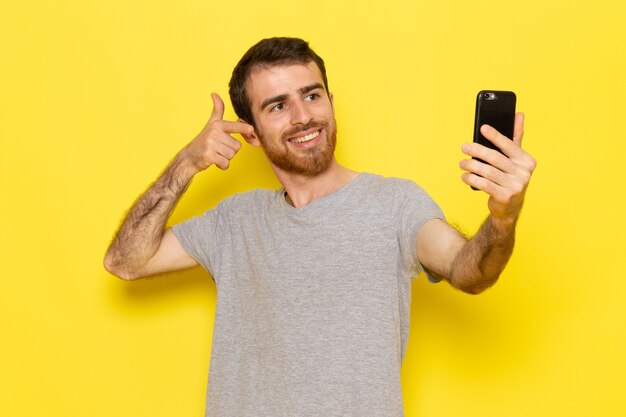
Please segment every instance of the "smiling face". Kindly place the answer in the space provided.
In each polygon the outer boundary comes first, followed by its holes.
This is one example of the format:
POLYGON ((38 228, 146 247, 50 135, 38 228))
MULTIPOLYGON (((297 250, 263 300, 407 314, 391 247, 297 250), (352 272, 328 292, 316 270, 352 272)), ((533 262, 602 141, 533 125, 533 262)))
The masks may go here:
POLYGON ((315 63, 311 62, 307 64, 295 64, 255 68, 251 73, 246 84, 246 91, 256 126, 256 137, 249 141, 253 144, 261 145, 274 169, 278 169, 290 173, 313 176, 324 172, 334 159, 334 152, 336 141, 336 125, 334 117, 333 98, 325 89, 321 73, 315 63), (255 143, 257 137, 259 142, 255 143))

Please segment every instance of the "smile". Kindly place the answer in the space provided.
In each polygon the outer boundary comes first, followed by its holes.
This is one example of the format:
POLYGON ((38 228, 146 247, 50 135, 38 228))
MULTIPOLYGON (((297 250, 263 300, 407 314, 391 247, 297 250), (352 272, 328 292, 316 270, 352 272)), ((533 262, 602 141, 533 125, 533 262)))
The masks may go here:
POLYGON ((314 139, 319 136, 320 132, 319 130, 314 132, 313 132, 302 137, 289 139, 289 142, 296 143, 303 143, 308 142, 314 139))

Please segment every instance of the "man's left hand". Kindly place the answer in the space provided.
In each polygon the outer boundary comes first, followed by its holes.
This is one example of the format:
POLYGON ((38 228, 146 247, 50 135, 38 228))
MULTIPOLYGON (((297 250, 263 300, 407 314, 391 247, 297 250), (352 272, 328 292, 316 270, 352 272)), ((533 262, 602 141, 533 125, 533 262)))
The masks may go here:
POLYGON ((523 133, 524 113, 516 113, 515 118, 514 132, 512 140, 504 136, 491 126, 487 125, 480 126, 482 135, 500 149, 505 155, 477 143, 467 143, 462 146, 462 152, 474 158, 478 158, 484 162, 473 159, 462 160, 459 164, 460 168, 466 171, 462 175, 462 179, 465 183, 489 194, 488 208, 493 216, 501 220, 515 221, 522 207, 524 196, 532 174, 536 166, 536 160, 521 148, 523 133))

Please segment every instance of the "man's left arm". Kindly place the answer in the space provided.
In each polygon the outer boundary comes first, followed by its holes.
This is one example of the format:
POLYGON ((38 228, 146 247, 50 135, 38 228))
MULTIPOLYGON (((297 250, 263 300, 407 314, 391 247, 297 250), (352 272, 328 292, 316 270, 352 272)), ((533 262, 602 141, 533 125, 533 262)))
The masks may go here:
POLYGON ((515 128, 512 142, 488 125, 481 126, 481 133, 501 150, 505 155, 476 143, 463 145, 462 151, 469 156, 480 159, 468 159, 460 161, 460 167, 466 171, 461 177, 465 183, 489 194, 488 206, 490 214, 474 236, 468 240, 455 229, 442 220, 434 219, 423 225, 417 237, 417 255, 420 262, 429 273, 446 279, 453 286, 465 292, 477 294, 494 284, 510 258, 514 245, 516 224, 524 201, 524 196, 532 174, 536 166, 536 161, 521 148, 523 134, 524 114, 518 113, 515 118, 515 128))

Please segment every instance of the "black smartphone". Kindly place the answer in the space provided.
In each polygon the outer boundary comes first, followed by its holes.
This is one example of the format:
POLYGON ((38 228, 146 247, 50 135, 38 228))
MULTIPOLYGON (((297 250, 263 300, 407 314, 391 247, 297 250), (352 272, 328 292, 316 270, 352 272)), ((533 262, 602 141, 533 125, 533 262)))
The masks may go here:
POLYGON ((476 103, 474 131, 473 141, 495 150, 501 151, 480 133, 480 128, 483 124, 487 124, 493 127, 509 139, 513 138, 516 101, 516 94, 510 91, 503 91, 483 90, 478 93, 476 103))
MULTIPOLYGON (((493 127, 509 139, 513 139, 516 100, 515 93, 508 91, 483 90, 477 94, 473 142, 478 143, 502 153, 503 152, 487 139, 480 133, 480 128, 483 124, 487 124, 493 127)), ((482 160, 475 158, 483 162, 482 160)))

